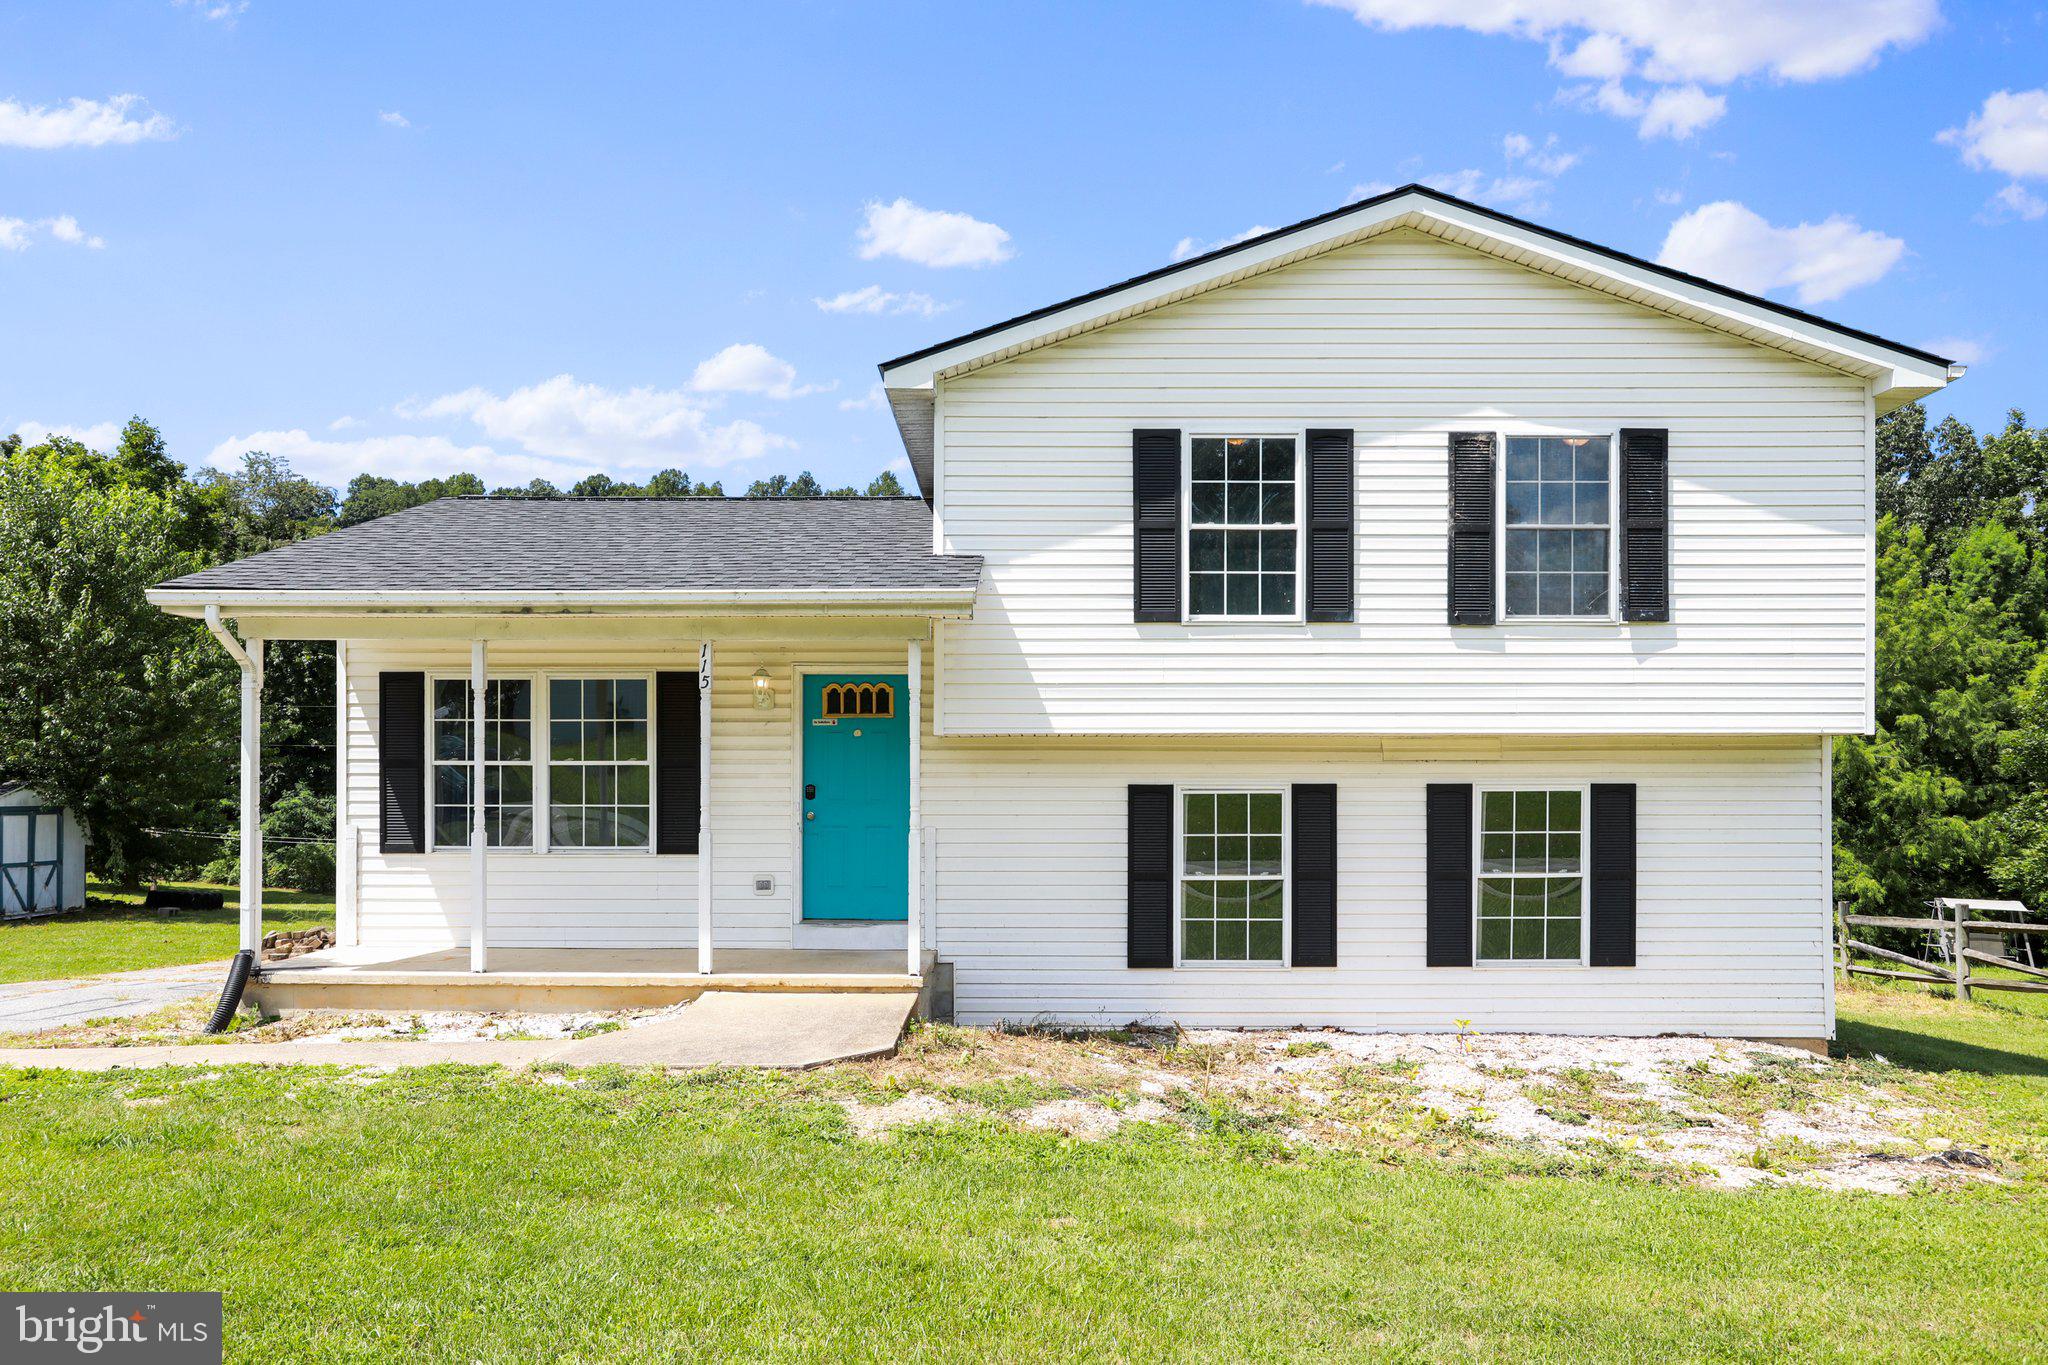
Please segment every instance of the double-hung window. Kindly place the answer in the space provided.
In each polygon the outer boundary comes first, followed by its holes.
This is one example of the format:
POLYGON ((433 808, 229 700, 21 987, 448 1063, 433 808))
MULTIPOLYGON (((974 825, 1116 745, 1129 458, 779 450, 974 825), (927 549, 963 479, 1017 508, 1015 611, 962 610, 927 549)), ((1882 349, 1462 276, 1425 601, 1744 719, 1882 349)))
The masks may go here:
MULTIPOLYGON (((503 678, 487 680, 484 725, 484 823, 488 847, 531 848, 534 840, 533 809, 532 684, 528 679, 503 678)), ((442 849, 468 847, 471 827, 474 723, 469 680, 443 677, 433 682, 433 844, 442 849)))
POLYGON ((1502 484, 1503 581, 1506 618, 1607 618, 1612 616, 1611 566, 1612 522, 1611 438, 1604 436, 1554 436, 1508 435, 1505 440, 1505 478, 1502 484))
POLYGON ((1180 960, 1184 963, 1219 962, 1282 963, 1286 949, 1286 800, 1282 791, 1182 791, 1181 795, 1180 940, 1180 960))
POLYGON ((1586 794, 1581 788, 1520 788, 1512 790, 1483 790, 1479 793, 1476 954, 1478 962, 1583 962, 1585 893, 1586 794))
POLYGON ((549 839, 553 848, 647 848, 650 841, 649 685, 645 678, 562 678, 549 680, 549 839))
POLYGON ((1299 442, 1295 437, 1194 436, 1189 451, 1188 609, 1190 618, 1290 618, 1297 617, 1299 540, 1298 506, 1299 442))

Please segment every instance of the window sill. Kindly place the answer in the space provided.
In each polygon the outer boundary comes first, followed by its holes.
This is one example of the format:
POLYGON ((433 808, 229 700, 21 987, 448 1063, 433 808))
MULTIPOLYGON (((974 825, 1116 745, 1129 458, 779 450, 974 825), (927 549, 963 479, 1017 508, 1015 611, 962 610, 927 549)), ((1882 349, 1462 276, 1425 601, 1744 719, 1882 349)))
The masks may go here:
POLYGON ((1223 970, 1290 970, 1290 964, 1284 960, 1267 960, 1185 961, 1176 963, 1174 970, 1206 971, 1223 970))
POLYGON ((1185 617, 1178 623, 1187 626, 1240 626, 1251 625, 1274 626, 1295 626, 1307 624, 1305 618, 1299 615, 1290 617, 1266 616, 1195 616, 1185 617))
POLYGON ((1535 969, 1548 971, 1573 970, 1587 967, 1588 963, 1583 960, 1533 960, 1510 960, 1474 961, 1473 968, 1481 971, 1535 969))
POLYGON ((1495 624, 1501 627, 1579 625, 1602 626, 1616 626, 1624 624, 1618 616, 1501 616, 1495 624))

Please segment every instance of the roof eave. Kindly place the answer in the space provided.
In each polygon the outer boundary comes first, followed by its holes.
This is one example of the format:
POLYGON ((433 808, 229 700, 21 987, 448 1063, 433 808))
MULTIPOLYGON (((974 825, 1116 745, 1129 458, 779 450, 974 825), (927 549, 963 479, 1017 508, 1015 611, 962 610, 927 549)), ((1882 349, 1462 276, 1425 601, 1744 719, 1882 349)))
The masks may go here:
POLYGON ((459 616, 541 614, 800 616, 889 615, 971 617, 977 587, 967 587, 609 592, 496 590, 466 591, 407 591, 259 590, 160 586, 146 590, 146 600, 173 615, 199 617, 209 605, 232 618, 236 613, 297 612, 312 614, 402 614, 459 616))

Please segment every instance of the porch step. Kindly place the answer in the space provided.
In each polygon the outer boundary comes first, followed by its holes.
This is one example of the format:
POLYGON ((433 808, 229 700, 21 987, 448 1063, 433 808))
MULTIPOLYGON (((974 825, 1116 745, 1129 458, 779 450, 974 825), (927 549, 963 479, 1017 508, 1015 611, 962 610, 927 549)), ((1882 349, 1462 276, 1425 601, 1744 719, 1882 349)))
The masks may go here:
POLYGON ((611 1065, 656 1067, 746 1066, 799 1069, 888 1054, 896 1048, 917 999, 916 992, 799 992, 731 991, 713 988, 676 1016, 572 1042, 550 1056, 548 1060, 574 1066, 611 1065))

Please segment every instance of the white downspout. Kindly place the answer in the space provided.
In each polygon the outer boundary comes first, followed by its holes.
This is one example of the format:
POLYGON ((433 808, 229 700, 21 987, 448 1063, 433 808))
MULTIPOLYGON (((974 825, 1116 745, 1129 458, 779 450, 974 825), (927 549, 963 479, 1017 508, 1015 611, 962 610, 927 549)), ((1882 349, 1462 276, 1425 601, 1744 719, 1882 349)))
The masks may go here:
POLYGON ((487 680, 486 674, 487 646, 483 639, 472 641, 471 667, 472 717, 471 749, 471 888, 470 968, 473 973, 487 972, 487 832, 485 826, 485 751, 487 680))
POLYGON ((218 606, 210 603, 203 609, 206 627, 240 667, 240 866, 238 906, 241 948, 260 955, 262 935, 263 851, 260 818, 260 713, 263 643, 255 639, 245 648, 222 623, 218 606))
POLYGON ((711 642, 704 641, 700 650, 699 693, 700 765, 697 913, 697 967, 700 974, 710 974, 713 969, 713 845, 712 790, 712 691, 714 671, 714 649, 711 642))

